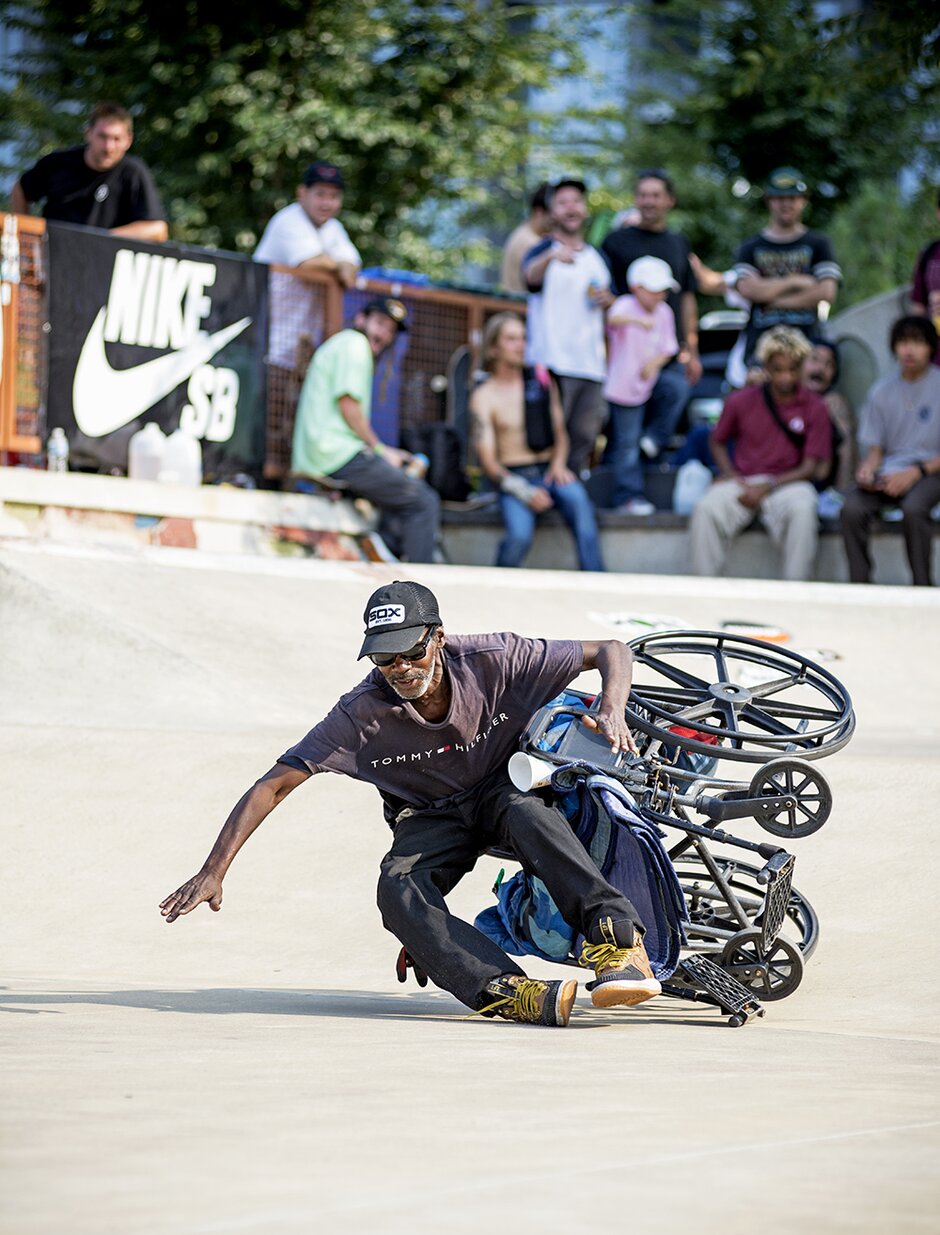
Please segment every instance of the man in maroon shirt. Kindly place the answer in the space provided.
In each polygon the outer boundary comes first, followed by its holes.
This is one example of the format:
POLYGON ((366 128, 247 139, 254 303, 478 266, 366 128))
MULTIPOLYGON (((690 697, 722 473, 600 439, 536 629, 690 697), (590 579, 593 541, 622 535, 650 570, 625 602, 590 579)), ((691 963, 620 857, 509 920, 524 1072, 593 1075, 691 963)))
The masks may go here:
POLYGON ((417 582, 399 581, 376 590, 365 607, 365 638, 359 655, 373 661, 373 671, 348 693, 244 795, 231 813, 200 872, 162 902, 160 911, 169 923, 207 901, 214 911, 221 907, 223 877, 240 848, 276 805, 310 776, 328 770, 376 785, 393 831, 392 846, 381 865, 377 900, 386 925, 403 946, 398 971, 402 981, 408 964, 479 1013, 516 1021, 559 1026, 568 1024, 577 982, 532 980, 490 937, 449 912, 444 898, 483 853, 496 846, 511 848, 525 871, 539 875, 569 925, 586 937, 579 960, 596 974, 589 986, 595 1007, 633 1006, 661 992, 642 941, 644 930, 634 905, 605 880, 558 807, 538 795, 518 791, 509 779, 506 764, 533 712, 583 671, 598 668, 602 687, 600 709, 583 723, 603 734, 614 752, 637 751, 624 717, 631 681, 632 652, 622 642, 529 639, 510 633, 445 637, 435 595, 417 582))
POLYGON ((790 327, 776 327, 764 333, 758 343, 757 358, 767 375, 766 383, 731 393, 709 443, 719 471, 714 484, 694 509, 690 525, 691 552, 695 573, 712 577, 721 574, 730 543, 759 513, 767 532, 783 552, 783 574, 786 579, 806 580, 812 573, 818 538, 817 493, 812 481, 820 474, 821 464, 831 457, 832 438, 831 424, 825 404, 819 396, 800 386, 800 368, 811 347, 804 334, 790 327))

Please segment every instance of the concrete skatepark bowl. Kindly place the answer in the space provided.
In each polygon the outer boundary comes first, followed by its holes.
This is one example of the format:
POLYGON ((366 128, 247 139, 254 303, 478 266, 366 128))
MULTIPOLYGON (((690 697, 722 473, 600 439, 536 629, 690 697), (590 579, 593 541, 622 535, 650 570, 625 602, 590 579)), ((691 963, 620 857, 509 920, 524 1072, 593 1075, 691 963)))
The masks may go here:
MULTIPOLYGON (((236 559, 169 549, 136 553, 0 543, 0 676, 5 882, 0 1020, 5 1066, 0 1108, 3 1235, 281 1235, 324 1230, 385 1235, 476 1232, 509 1222, 546 1233, 619 1228, 658 1232, 926 1232, 936 1230, 938 1141, 937 846, 940 597, 930 591, 642 576, 236 559), (405 575, 432 586, 453 631, 505 629, 554 637, 609 638, 620 612, 678 614, 702 629, 738 618, 784 627, 796 648, 832 650, 858 713, 854 741, 825 764, 836 805, 828 825, 796 845, 796 883, 819 912, 822 936, 799 990, 756 1023, 731 1031, 718 1011, 660 998, 635 1009, 594 1010, 583 991, 564 1033, 472 1018, 447 993, 394 981, 395 945, 374 908, 375 873, 388 836, 372 789, 322 775, 293 794, 248 843, 227 877, 222 912, 198 911, 168 928, 156 905, 199 867, 233 802, 361 676, 356 664, 363 601, 380 582, 405 575)), ((488 904, 497 862, 486 858, 450 899, 464 917, 488 904)))

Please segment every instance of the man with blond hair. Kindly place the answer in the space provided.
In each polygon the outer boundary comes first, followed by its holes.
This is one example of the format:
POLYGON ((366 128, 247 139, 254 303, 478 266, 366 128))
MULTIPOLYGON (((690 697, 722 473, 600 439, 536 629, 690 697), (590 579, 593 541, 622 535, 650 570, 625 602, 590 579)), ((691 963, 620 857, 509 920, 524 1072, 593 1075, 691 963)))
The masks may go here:
POLYGON ((818 541, 817 494, 812 481, 819 473, 821 463, 831 458, 832 436, 830 419, 823 399, 800 384, 801 365, 812 347, 801 332, 791 327, 775 327, 760 337, 756 355, 766 374, 766 382, 731 393, 710 439, 711 452, 719 470, 715 482, 695 508, 689 525, 693 569, 698 575, 715 576, 722 572, 731 542, 758 514, 771 538, 783 553, 783 577, 796 581, 811 577, 818 541))

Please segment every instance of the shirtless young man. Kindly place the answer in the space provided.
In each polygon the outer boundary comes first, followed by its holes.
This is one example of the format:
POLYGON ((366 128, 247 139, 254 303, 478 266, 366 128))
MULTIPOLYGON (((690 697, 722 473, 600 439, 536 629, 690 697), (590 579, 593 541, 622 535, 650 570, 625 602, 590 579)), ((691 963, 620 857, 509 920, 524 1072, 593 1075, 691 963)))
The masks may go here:
POLYGON ((538 515, 556 506, 573 533, 581 570, 604 571, 593 504, 583 485, 567 465, 569 445, 559 393, 555 384, 546 372, 525 367, 526 328, 520 317, 507 311, 491 318, 485 328, 483 342, 483 366, 490 376, 472 394, 470 404, 474 445, 483 471, 499 491, 500 508, 506 532, 498 552, 496 566, 520 566, 531 546, 538 515))

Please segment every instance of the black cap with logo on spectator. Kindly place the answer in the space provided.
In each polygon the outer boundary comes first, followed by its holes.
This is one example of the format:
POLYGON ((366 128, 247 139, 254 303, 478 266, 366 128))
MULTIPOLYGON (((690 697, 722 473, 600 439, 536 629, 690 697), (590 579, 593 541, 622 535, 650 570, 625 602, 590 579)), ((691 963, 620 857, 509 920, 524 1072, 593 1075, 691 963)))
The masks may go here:
POLYGON ((768 177, 764 190, 764 197, 803 196, 808 192, 807 183, 799 171, 792 167, 781 167, 772 171, 768 177))
POLYGON ((305 172, 303 179, 304 187, 310 187, 318 183, 330 184, 341 190, 344 190, 344 181, 340 171, 334 164, 320 160, 312 163, 305 172))
POLYGON ((397 324, 399 332, 408 332, 408 312, 406 306, 398 299, 386 297, 377 297, 366 303, 361 311, 364 317, 373 312, 379 312, 392 319, 397 324))

